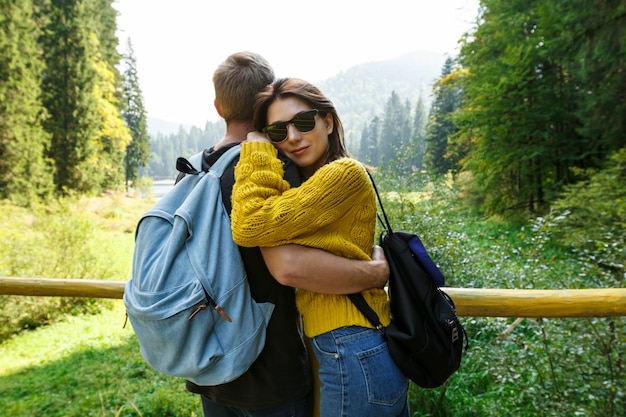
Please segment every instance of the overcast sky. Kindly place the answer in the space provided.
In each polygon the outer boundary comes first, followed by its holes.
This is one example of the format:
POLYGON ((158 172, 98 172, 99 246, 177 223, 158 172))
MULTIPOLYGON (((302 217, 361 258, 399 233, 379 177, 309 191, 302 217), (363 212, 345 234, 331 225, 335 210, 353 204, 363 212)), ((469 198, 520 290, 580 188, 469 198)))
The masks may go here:
POLYGON ((457 42, 463 33, 474 25, 479 0, 388 0, 382 1, 318 0, 314 1, 272 0, 116 0, 114 6, 119 12, 118 21, 120 52, 125 53, 127 38, 131 40, 137 61, 140 83, 148 116, 173 122, 203 127, 206 121, 218 118, 213 106, 212 72, 232 52, 247 50, 259 53, 268 59, 278 76, 295 76, 315 83, 358 64, 392 58, 418 50, 428 50, 456 55, 457 42))

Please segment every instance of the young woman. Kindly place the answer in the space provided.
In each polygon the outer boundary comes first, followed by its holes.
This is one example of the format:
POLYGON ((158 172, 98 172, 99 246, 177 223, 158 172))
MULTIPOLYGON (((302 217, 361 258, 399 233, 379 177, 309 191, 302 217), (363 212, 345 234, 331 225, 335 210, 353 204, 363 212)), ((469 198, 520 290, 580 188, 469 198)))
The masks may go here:
MULTIPOLYGON (((368 260, 374 241, 376 214, 376 200, 371 182, 363 165, 348 156, 343 139, 343 129, 335 108, 319 89, 305 81, 291 78, 278 80, 259 93, 255 105, 255 128, 259 131, 248 134, 248 141, 242 145, 241 156, 235 172, 236 182, 233 191, 232 229, 235 242, 241 246, 255 246, 270 247, 293 243, 322 249, 347 258, 368 260), (302 181, 301 186, 292 189, 284 179, 282 163, 276 156, 279 150, 298 166, 302 181)), ((374 328, 345 295, 319 293, 298 289, 295 300, 303 319, 305 333, 311 340, 312 347, 319 364, 321 417, 352 416, 358 417, 408 416, 407 397, 408 381, 392 360, 382 334, 374 328)), ((364 291, 363 296, 381 318, 383 326, 389 324, 389 302, 384 288, 364 291)))

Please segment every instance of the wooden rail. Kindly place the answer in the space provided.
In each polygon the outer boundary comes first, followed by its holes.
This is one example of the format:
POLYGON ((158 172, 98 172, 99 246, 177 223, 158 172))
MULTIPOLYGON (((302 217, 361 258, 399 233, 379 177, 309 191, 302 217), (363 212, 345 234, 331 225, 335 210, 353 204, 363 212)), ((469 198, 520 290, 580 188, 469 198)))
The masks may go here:
MULTIPOLYGON (((457 288, 447 287, 442 289, 455 301, 458 316, 483 317, 524 317, 535 318, 539 317, 550 318, 600 317, 626 316, 626 288, 574 289, 549 290, 533 289, 498 289, 476 288, 457 288)), ((88 280, 82 279, 18 278, 0 277, 0 295, 83 297, 122 299, 125 283, 121 281, 88 280)))

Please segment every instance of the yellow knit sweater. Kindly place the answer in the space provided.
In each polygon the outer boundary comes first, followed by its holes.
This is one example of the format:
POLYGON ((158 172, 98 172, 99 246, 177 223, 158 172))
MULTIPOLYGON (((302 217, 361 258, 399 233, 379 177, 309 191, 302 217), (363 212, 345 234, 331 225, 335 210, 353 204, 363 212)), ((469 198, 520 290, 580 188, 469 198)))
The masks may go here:
MULTIPOLYGON (((261 246, 270 247, 293 243, 326 250, 336 255, 358 260, 369 260, 374 239, 376 215, 376 201, 371 182, 363 166, 356 160, 345 158, 324 165, 299 187, 291 189, 288 183, 283 180, 283 168, 273 144, 250 142, 242 145, 240 160, 235 171, 236 182, 233 191, 232 227, 234 240, 238 245, 248 247, 261 246)), ((303 317, 305 335, 312 337, 341 327, 353 325, 367 327, 373 327, 345 295, 322 294, 304 290, 297 290, 296 301, 298 308, 303 317)), ((378 314, 384 326, 390 323, 389 301, 384 289, 372 289, 362 292, 368 303, 378 314)))

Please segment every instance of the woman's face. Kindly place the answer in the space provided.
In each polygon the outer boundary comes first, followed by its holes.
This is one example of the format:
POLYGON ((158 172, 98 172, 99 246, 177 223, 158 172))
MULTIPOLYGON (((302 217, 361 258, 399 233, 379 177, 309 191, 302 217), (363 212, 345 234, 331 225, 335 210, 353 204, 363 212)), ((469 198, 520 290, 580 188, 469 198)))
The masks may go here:
MULTIPOLYGON (((287 136, 285 140, 274 145, 296 164, 306 179, 325 163, 329 146, 329 135, 333 129, 333 122, 331 114, 322 117, 319 113, 314 115, 315 125, 312 130, 305 132, 299 131, 293 123, 287 124, 287 136)), ((296 97, 280 98, 270 104, 267 113, 267 119, 268 125, 279 122, 291 121, 297 114, 313 109, 308 105, 296 97)))

